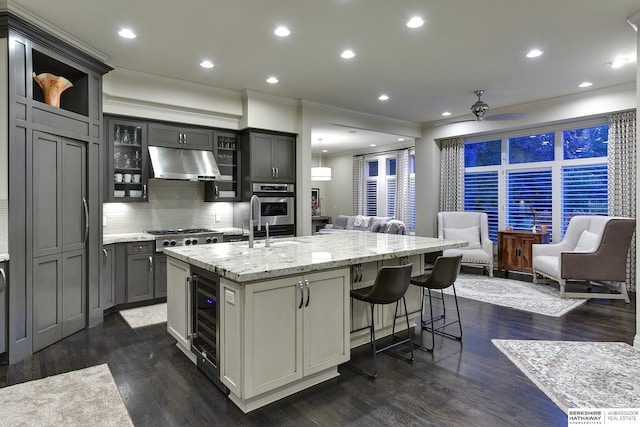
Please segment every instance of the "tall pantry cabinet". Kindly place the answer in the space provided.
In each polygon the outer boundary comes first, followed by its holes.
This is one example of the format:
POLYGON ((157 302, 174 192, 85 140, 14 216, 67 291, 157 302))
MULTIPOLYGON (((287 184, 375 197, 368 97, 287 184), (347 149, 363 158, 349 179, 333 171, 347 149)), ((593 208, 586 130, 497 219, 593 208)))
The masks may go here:
POLYGON ((0 45, 5 54, 0 71, 8 92, 4 100, 9 122, 0 130, 8 140, 9 180, 9 245, 12 273, 9 277, 8 338, 9 363, 14 363, 80 329, 97 324, 102 320, 102 305, 100 293, 100 266, 102 258, 102 206, 101 177, 104 173, 101 160, 102 120, 102 76, 112 68, 9 12, 0 12, 0 45), (45 103, 42 89, 32 76, 47 73, 67 78, 74 85, 62 93, 59 108, 45 103))

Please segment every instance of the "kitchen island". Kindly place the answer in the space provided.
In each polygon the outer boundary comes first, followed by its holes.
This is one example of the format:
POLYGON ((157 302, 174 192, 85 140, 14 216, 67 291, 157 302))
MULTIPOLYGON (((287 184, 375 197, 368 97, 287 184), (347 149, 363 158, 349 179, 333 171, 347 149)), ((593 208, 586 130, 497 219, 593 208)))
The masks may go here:
MULTIPOLYGON (((269 248, 265 247, 264 240, 256 241, 253 249, 244 242, 167 249, 168 261, 168 332, 177 339, 178 347, 196 363, 196 358, 191 351, 193 302, 191 279, 192 270, 202 269, 219 277, 218 302, 219 316, 216 334, 220 380, 230 391, 230 397, 245 413, 339 375, 336 366, 349 360, 351 348, 367 341, 368 333, 360 329, 370 323, 367 307, 350 299, 349 290, 371 285, 380 266, 413 263, 413 275, 423 274, 425 256, 435 256, 445 249, 466 246, 467 242, 367 232, 356 232, 272 240, 269 248)), ((394 317, 394 307, 378 306, 374 320, 378 337, 389 335, 394 317)), ((420 315, 420 288, 411 287, 406 296, 408 309, 413 318, 420 315)))

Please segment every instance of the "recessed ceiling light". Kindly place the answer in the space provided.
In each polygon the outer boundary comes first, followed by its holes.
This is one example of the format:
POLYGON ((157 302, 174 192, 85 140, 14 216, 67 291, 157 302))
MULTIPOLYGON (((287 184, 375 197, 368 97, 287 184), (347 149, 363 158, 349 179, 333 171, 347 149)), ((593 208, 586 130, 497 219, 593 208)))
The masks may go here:
POLYGON ((591 82, 586 81, 579 84, 579 86, 580 88, 584 88, 592 86, 594 84, 591 82))
POLYGON ((323 154, 324 153, 327 153, 329 151, 326 149, 322 149, 323 154))
POLYGON ((369 144, 370 147, 374 147, 377 145, 375 144, 369 144))
POLYGON ((446 111, 442 113, 442 116, 450 116, 452 113, 448 111, 446 111))
POLYGON ((544 52, 538 49, 533 49, 527 53, 526 57, 531 58, 535 58, 541 56, 543 53, 544 52))
POLYGON ((629 62, 629 58, 625 57, 619 57, 611 61, 606 62, 605 64, 610 66, 610 67, 615 69, 620 68, 629 62))
POLYGON ((206 68, 213 68, 214 66, 214 65, 211 61, 207 60, 203 60, 200 64, 201 67, 206 68))
POLYGON ((397 141, 401 142, 405 141, 405 138, 398 138, 397 141))
POLYGON ((287 27, 283 26, 279 26, 274 30, 274 34, 280 37, 286 37, 290 35, 290 31, 287 27))
POLYGON ((126 28, 122 28, 118 33, 121 37, 131 39, 136 38, 136 34, 130 29, 126 28))
POLYGON ((275 84, 279 82, 279 81, 276 77, 272 76, 270 76, 266 81, 271 84, 275 84))
POLYGON ((389 96, 385 94, 383 94, 378 97, 378 99, 381 101, 385 101, 389 100, 389 96))
POLYGON ((349 49, 345 50, 341 53, 341 57, 345 59, 350 59, 354 57, 355 57, 355 53, 351 50, 347 50, 349 49))
POLYGON ((406 23, 407 27, 412 28, 417 28, 421 27, 424 23, 423 19, 417 16, 413 17, 406 23))

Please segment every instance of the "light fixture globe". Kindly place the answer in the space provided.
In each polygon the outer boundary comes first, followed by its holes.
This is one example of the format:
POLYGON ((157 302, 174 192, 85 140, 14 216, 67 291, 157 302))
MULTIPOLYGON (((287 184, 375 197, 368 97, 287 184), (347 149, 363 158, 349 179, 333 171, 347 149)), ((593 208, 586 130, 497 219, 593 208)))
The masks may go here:
POLYGON ((328 181, 332 179, 332 171, 330 167, 322 167, 322 148, 321 144, 323 139, 319 138, 319 147, 320 151, 319 158, 319 163, 318 167, 311 167, 311 180, 316 181, 328 181))
POLYGON ((478 97, 478 101, 477 101, 472 105, 470 110, 474 115, 478 121, 482 121, 489 108, 488 104, 481 100, 481 96, 484 94, 484 90, 476 90, 475 93, 478 97))

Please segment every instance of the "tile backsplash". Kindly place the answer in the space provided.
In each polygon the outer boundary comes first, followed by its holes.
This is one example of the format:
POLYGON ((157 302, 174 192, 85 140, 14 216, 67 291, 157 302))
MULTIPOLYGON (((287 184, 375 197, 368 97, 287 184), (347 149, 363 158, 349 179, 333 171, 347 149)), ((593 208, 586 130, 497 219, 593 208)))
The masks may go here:
POLYGON ((233 203, 221 202, 204 202, 204 182, 176 181, 150 179, 148 185, 149 199, 147 203, 104 203, 103 208, 103 233, 108 234, 138 232, 146 230, 157 229, 202 227, 207 228, 225 228, 233 226, 233 203))

